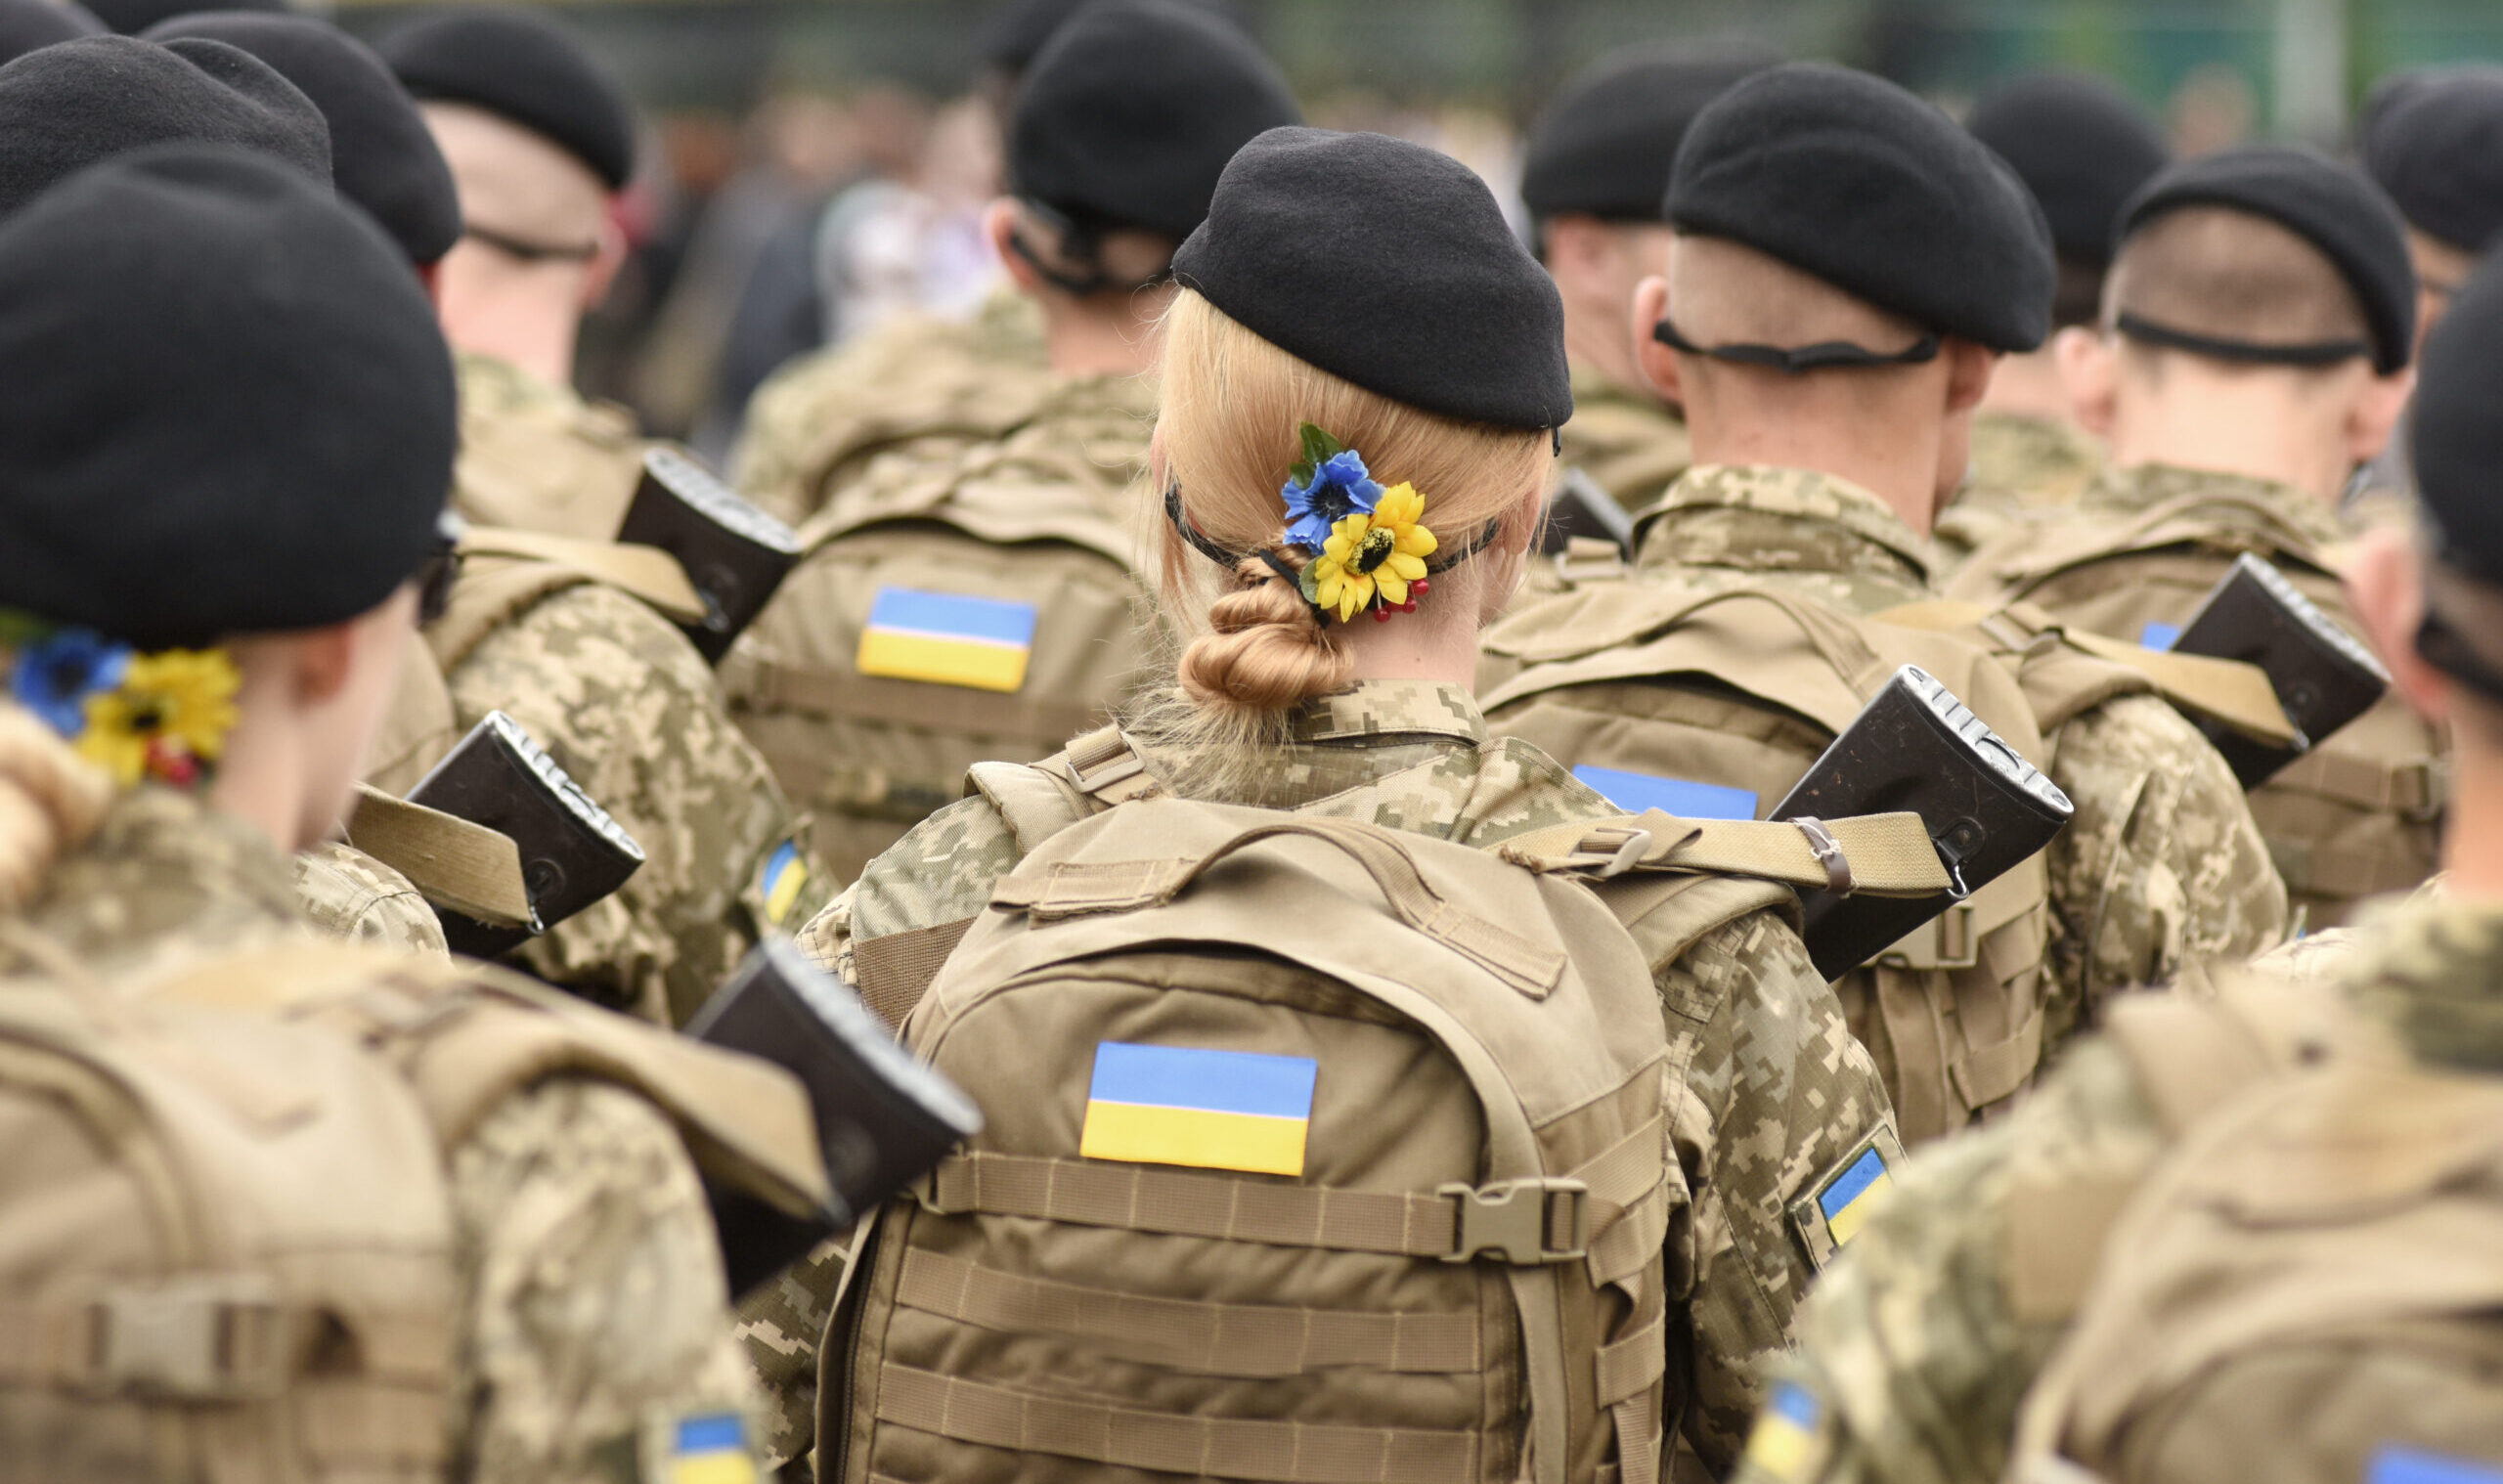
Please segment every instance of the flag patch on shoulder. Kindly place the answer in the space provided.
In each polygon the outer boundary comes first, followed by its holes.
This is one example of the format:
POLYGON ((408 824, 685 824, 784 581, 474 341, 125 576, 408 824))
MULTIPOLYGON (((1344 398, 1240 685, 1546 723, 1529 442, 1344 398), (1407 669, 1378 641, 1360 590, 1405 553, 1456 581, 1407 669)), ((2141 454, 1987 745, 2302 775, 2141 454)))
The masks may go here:
POLYGON ((1749 1436, 1743 1460, 1745 1476, 1778 1480, 1787 1484, 1804 1476, 1817 1441, 1823 1409, 1816 1396, 1797 1383, 1783 1382, 1775 1386, 1749 1436))
POLYGON ((734 1411, 684 1416, 666 1421, 658 1430, 660 1467, 646 1472, 655 1484, 757 1484, 758 1473, 748 1447, 744 1419, 734 1411))
POLYGON ((1663 775, 1579 764, 1572 769, 1574 777, 1631 814, 1656 808, 1680 818, 1753 820, 1757 815, 1758 794, 1748 790, 1663 775))
POLYGON ((770 852, 761 872, 760 886, 768 922, 777 928, 784 924, 801 892, 810 878, 810 871, 800 856, 794 841, 784 840, 770 852))
POLYGON ((1852 1239, 1892 1192, 1892 1171, 1902 1164, 1904 1157, 1900 1142, 1889 1123, 1882 1122, 1809 1185, 1807 1193, 1791 1201, 1787 1212, 1813 1265, 1821 1269, 1852 1239))
POLYGON ((1098 1045, 1080 1141, 1082 1157, 1297 1176, 1301 1175, 1318 1064, 1313 1058, 1104 1041, 1098 1045))
POLYGON ((1001 692, 1015 692, 1023 685, 1033 640, 1037 612, 1035 604, 888 586, 876 593, 855 661, 859 674, 1001 692))

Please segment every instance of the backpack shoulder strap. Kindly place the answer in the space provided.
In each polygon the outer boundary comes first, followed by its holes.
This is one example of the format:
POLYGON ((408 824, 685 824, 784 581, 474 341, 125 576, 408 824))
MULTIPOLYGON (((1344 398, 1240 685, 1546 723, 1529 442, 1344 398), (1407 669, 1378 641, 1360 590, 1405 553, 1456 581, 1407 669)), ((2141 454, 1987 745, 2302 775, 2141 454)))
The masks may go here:
POLYGON ((464 555, 501 556, 551 563, 633 595, 680 625, 702 622, 709 613, 704 599, 676 556, 659 547, 637 544, 585 540, 533 531, 473 527, 463 535, 459 547, 464 555))

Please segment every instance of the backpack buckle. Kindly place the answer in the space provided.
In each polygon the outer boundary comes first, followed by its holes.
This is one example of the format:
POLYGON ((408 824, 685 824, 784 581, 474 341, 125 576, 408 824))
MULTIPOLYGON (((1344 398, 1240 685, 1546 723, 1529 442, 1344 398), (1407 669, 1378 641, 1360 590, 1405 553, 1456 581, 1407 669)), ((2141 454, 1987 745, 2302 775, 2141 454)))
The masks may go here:
POLYGON ((1455 1246, 1442 1260, 1465 1263, 1488 1252, 1513 1265, 1531 1266, 1578 1260, 1586 1255, 1592 1231, 1588 1184, 1569 1178, 1522 1178, 1477 1188, 1458 1182, 1439 1185, 1436 1195, 1455 1203, 1455 1246))
POLYGON ((285 1389, 290 1368, 289 1324, 273 1282, 247 1275, 201 1275, 145 1288, 121 1288, 107 1291, 90 1303, 89 1386, 106 1394, 152 1396, 193 1401, 229 1401, 275 1397, 285 1389))
POLYGON ((1613 879, 1631 870, 1650 852, 1655 839, 1649 830, 1625 826, 1603 826, 1594 829, 1583 837, 1567 859, 1568 868, 1601 880, 1613 879))

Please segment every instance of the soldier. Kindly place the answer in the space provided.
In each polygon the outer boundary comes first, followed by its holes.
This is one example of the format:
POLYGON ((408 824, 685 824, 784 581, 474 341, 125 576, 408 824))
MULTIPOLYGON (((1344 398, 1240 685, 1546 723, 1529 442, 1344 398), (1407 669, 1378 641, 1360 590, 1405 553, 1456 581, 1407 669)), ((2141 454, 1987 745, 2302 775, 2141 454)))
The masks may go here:
POLYGON ((2089 327, 2097 321, 2115 228, 2130 197, 2170 161, 2170 150, 2154 118, 2106 81, 2082 74, 2051 72, 2018 78, 1986 94, 1966 120, 1969 131, 2009 162, 2042 207, 2051 230, 2057 267, 2052 308, 2053 341, 2037 350, 2004 357, 1975 416, 1967 480, 1940 515, 1935 534, 1943 549, 1957 560, 2029 506, 2071 504, 2103 462, 2102 447, 2077 427, 2056 362, 2058 338, 2072 327, 2089 327))
MULTIPOLYGON (((2110 440, 2114 462, 2082 499, 2074 521, 2015 532, 1974 555, 1950 586, 1957 596, 2025 599, 2079 627, 2161 649, 2241 552, 2267 559, 2350 633, 2356 627, 2337 579, 2338 502, 2357 466, 2381 451, 2409 394, 2415 290, 2400 221, 2381 194, 2357 173, 2304 151, 2255 148, 2190 161, 2158 176, 2130 207, 2106 294, 2101 335, 2071 356, 2083 423, 2110 440)), ((2251 804, 2294 901, 2314 928, 2338 924, 2363 896, 2415 887, 2432 871, 2442 800, 2439 737, 2391 695, 2255 791, 2251 804)))
POLYGON ((813 812, 816 845, 844 882, 923 817, 958 797, 966 766, 988 758, 1022 762, 1047 755, 1147 678, 1158 634, 1134 562, 1130 490, 1146 461, 1157 322, 1169 302, 1170 255, 1203 217, 1222 166, 1251 137, 1299 116, 1276 67, 1228 24, 1166 0, 1103 0, 1064 26, 1031 70, 1011 120, 1009 162, 1017 194, 992 204, 986 225, 1018 288, 1043 307, 1052 374, 996 439, 944 452, 898 450, 880 456, 800 533, 808 552, 723 671, 734 715, 793 797, 813 812))
MULTIPOLYGON (((437 1476, 489 1480, 635 1478, 703 1462, 745 1469, 740 1422, 750 1395, 727 1324, 722 1260, 689 1150, 745 1149, 784 1174, 739 1186, 766 1192, 814 1159, 802 1091, 777 1072, 673 1040, 480 967, 428 971, 402 958, 303 943, 285 854, 332 827, 392 687, 455 455, 455 385, 449 352, 404 258, 379 230, 293 169, 235 148, 175 145, 127 153, 67 180, 0 223, 0 608, 6 608, 9 904, 0 960, 83 992, 255 1012, 347 1036, 406 1077, 448 1179, 452 1279, 441 1306, 377 1331, 334 1331, 321 1313, 283 1312, 289 1329, 268 1333, 249 1286, 167 1290, 95 1353, 121 1400, 183 1399, 185 1435, 208 1436, 201 1416, 264 1386, 334 1388, 285 1444, 328 1462, 302 1477, 437 1476), (342 1376, 426 1377, 429 1328, 452 1340, 445 1405, 357 1411, 342 1376)), ((311 1115, 264 1069, 226 1095, 271 1131, 311 1115)))
MULTIPOLYGON (((1640 522, 1633 594, 1587 589, 1515 614, 1487 638, 1489 679, 1524 655, 1560 662, 1512 678, 1487 699, 1497 730, 1537 742, 1571 766, 1610 768, 1620 804, 1637 804, 1633 789, 1704 783, 1742 818, 1773 807, 1889 671, 1919 653, 1898 630, 1866 621, 1934 597, 1924 529, 1961 465, 1959 437, 2000 353, 2041 342, 2052 259, 2039 210, 2006 166, 1929 105, 1867 75, 1803 64, 1740 82, 1700 115, 1681 153, 1666 203, 1677 236, 1668 276, 1640 285, 1637 317, 1657 327, 1641 352, 1647 376, 1687 407, 1698 461, 1640 522), (1809 612, 1713 659, 1647 669, 1642 658, 1672 599, 1747 590, 1809 612)), ((2039 1061, 2122 988, 2168 980, 2200 955, 2260 952, 2283 934, 2286 902, 2236 779, 2217 752, 2138 676, 2044 638, 2047 619, 2007 614, 1919 663, 1971 671, 1969 705, 2016 738, 2080 810, 2042 857, 1977 899, 1960 943, 1928 935, 1840 984, 1845 1012, 1884 1071, 1909 1137, 1937 1137, 2023 1091, 2039 1061)))
POLYGON ((1641 45, 1611 53, 1578 75, 1539 116, 1528 136, 1520 193, 1533 218, 1539 255, 1562 294, 1576 412, 1565 429, 1564 461, 1581 469, 1629 511, 1643 507, 1686 468, 1691 459, 1682 418, 1640 372, 1628 317, 1635 284, 1665 270, 1669 231, 1660 214, 1672 163, 1694 114, 1732 84, 1778 59, 1742 53, 1720 55, 1641 45))
MULTIPOLYGON (((2349 566, 2355 611, 2410 701, 2449 724, 2456 739, 2460 816, 2444 841, 2445 894, 2378 904, 2357 931, 2357 951, 2328 976, 2344 1013, 2289 986, 2229 992, 2226 1012, 2152 999, 2112 1036, 2082 1041, 2030 1104, 2006 1122, 1918 1157, 1802 1312, 1799 1354, 1785 1365, 1741 1478, 1771 1484, 1864 1480, 1910 1484, 1987 1484, 2006 1477, 2021 1404, 2056 1349, 2073 1351, 2053 1391, 2037 1397, 2033 1440, 2105 1475, 2114 1468, 2115 1430, 2083 1419, 2137 1420, 2154 1395, 2144 1363, 2170 1364, 2257 1423, 2221 1442, 2196 1404, 2176 1408, 2161 1440, 2149 1428, 2134 1478, 2404 1478, 2369 1466, 2384 1446, 2495 1459, 2491 1393, 2465 1419, 2486 1430, 2461 1447, 2456 1372, 2384 1326, 2392 1284, 2411 1285, 2404 1321, 2428 1337, 2456 1310, 2434 1282, 2448 1250, 2380 1246, 2364 1261, 2329 1244, 2379 1213, 2422 1208, 2423 1185, 2398 1170, 2439 1168, 2451 1189, 2491 1192, 2484 1163, 2448 1162, 2419 1076, 2433 1074, 2456 1097, 2490 1098, 2503 955, 2484 787, 2503 759, 2503 675, 2493 646, 2503 547, 2489 490, 2498 446, 2497 347, 2503 345, 2503 278, 2488 268, 2466 285, 2427 351, 2414 445, 2429 522, 2421 547, 2394 530, 2367 537, 2349 566), (2264 1194, 2237 1207, 2275 1229, 2227 1223, 2213 1257, 2265 1253, 2299 1290, 2274 1300, 2292 1327, 2212 1330, 2266 1347, 2272 1375, 2305 1388, 2294 1406, 2267 1374, 2223 1369, 2236 1347, 2190 1353, 2169 1320, 2210 1324, 2218 1294, 2268 1305, 2265 1289, 2213 1271, 2151 1305, 2140 1287, 2162 1250, 2106 1242, 2121 1220, 2153 1243, 2152 1220, 2227 1202, 2164 1200, 2174 1170, 2225 1179, 2219 1163, 2179 1164, 2174 1154, 2196 1144, 2237 1153, 2299 1210, 2264 1194), (2334 1156, 2312 1135, 2308 1087, 2333 1091, 2374 1057, 2389 1070, 2323 1126, 2337 1131, 2334 1156), (2283 1131, 2264 1151, 2215 1142, 2256 1115, 2283 1131), (2106 1298, 2141 1304, 2129 1346, 2113 1348, 2106 1298), (2335 1195, 2346 1170, 2392 1175, 2369 1200, 2335 1195), (2327 1369, 2302 1332, 2314 1320, 2342 1337, 2327 1369), (2404 1376, 2405 1396, 2348 1394, 2378 1373, 2404 1376), (2334 1320, 2318 1304, 2331 1292, 2343 1308, 2334 1320)), ((2469 1322, 2491 1340, 2491 1302, 2477 1299, 2469 1322)))

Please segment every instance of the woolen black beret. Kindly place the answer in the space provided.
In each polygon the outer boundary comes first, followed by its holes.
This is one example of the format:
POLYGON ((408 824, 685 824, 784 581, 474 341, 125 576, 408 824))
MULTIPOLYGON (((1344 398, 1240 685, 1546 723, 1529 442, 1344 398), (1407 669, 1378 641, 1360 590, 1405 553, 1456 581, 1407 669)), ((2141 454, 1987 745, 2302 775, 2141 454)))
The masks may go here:
POLYGON ((55 43, 105 33, 107 27, 91 12, 69 0, 0 0, 0 64, 55 43))
POLYGON ((1620 222, 1658 222, 1676 153, 1689 126, 1701 109, 1737 81, 1781 61, 1770 50, 1702 51, 1645 43, 1608 54, 1577 75, 1540 114, 1529 133, 1520 196, 1536 219, 1576 212, 1620 222))
POLYGON ((1441 415, 1521 429, 1561 424, 1572 411, 1559 293, 1550 278, 1521 246, 1483 181, 1448 154, 1382 135, 1285 126, 1248 144, 1222 172, 1206 222, 1185 242, 1172 262, 1176 279, 1261 337, 1301 359, 1382 396, 1441 415))
POLYGON ((342 621, 373 608, 421 565, 446 498, 455 454, 457 417, 452 363, 428 300, 398 248, 368 219, 299 174, 247 150, 184 144, 138 151, 74 176, 0 224, 0 605, 102 631, 145 647, 200 645, 234 633, 297 630, 342 621))
POLYGON ((1674 167, 1664 215, 1680 231, 1739 242, 1936 331, 2004 351, 2033 350, 2048 334, 2055 275, 2051 240, 2041 207, 2007 164, 1939 109, 1882 78, 1826 65, 1789 64, 1745 78, 1704 109, 1689 131, 1674 167))
POLYGON ((329 23, 304 16, 242 12, 207 12, 180 18, 151 30, 146 39, 163 41, 195 36, 230 44, 255 56, 299 87, 323 112, 330 130, 333 182, 339 194, 368 212, 393 237, 412 263, 423 265, 438 261, 457 241, 462 230, 457 192, 447 163, 407 92, 373 50, 329 23))
POLYGON ((2495 497, 2495 471, 2503 466, 2503 259, 2489 258, 2473 274, 2428 339, 2411 411, 2413 464, 2422 507, 2439 539, 2436 546, 2445 563, 2489 584, 2503 584, 2503 501, 2495 497))
POLYGON ((0 68, 0 216, 80 168, 148 145, 181 141, 239 145, 270 154, 329 188, 330 163, 329 129, 319 109, 302 92, 261 62, 224 43, 195 39, 160 45, 127 36, 106 35, 68 41, 27 54, 0 68))
POLYGON ((539 133, 583 160, 612 191, 623 189, 635 171, 634 114, 620 87, 594 63, 571 30, 536 12, 497 8, 462 8, 434 13, 389 33, 376 48, 416 99, 471 105, 539 133))
POLYGON ((1983 96, 1966 118, 1969 131, 2008 162, 2042 205, 2059 255, 2076 262, 2098 266, 2109 262, 2115 226, 2130 197, 2171 160, 2171 148, 2153 116, 2108 81, 2077 72, 2041 72, 2015 79, 1983 96))
MULTIPOLYGON (((980 31, 977 44, 984 61, 993 68, 1013 76, 1022 75, 1065 23, 1097 0, 1013 0, 993 14, 980 31)), ((1186 0, 1194 7, 1249 35, 1249 26, 1239 6, 1228 0, 1186 0)))
POLYGON ((202 11, 288 12, 293 7, 285 0, 91 0, 89 7, 110 29, 120 34, 136 35, 176 17, 202 11))
POLYGON ((1034 61, 1016 99, 1009 133, 1008 175, 1015 193, 1060 210, 1084 226, 1134 228, 1183 239, 1202 221, 1225 165, 1244 145, 1269 128, 1300 122, 1300 112, 1284 76, 1247 37, 1211 15, 1168 0, 1100 0, 1064 26, 1034 61))
POLYGON ((2255 145, 2177 163, 2149 182, 2124 210, 2121 240, 2171 211, 2198 205, 2232 208, 2278 223, 2317 247, 2336 267, 2360 300, 2374 347, 2373 364, 2385 375, 2407 366, 2413 352, 2416 283, 2401 220, 2387 196, 2360 173, 2309 149, 2255 145))
POLYGON ((2503 68, 2461 67, 2430 74, 2403 91, 2376 115, 2361 137, 2361 161, 2366 172, 2390 196, 2408 224, 2431 237, 2468 252, 2481 252, 2503 233, 2503 68))

